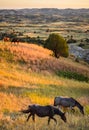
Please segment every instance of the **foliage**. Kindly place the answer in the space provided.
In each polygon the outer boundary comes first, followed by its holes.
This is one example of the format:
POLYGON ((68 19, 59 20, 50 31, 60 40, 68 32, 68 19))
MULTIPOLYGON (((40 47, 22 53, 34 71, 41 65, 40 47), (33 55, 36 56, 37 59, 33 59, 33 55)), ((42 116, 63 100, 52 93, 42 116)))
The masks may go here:
POLYGON ((82 81, 89 82, 89 78, 88 77, 83 75, 84 74, 75 73, 77 72, 67 71, 60 71, 56 73, 58 74, 58 75, 62 77, 65 77, 70 79, 74 79, 80 81, 82 81))
POLYGON ((44 46, 53 51, 54 54, 56 58, 57 58, 61 57, 59 56, 68 57, 68 46, 65 40, 62 36, 58 35, 59 34, 52 33, 52 35, 51 33, 46 41, 44 46))

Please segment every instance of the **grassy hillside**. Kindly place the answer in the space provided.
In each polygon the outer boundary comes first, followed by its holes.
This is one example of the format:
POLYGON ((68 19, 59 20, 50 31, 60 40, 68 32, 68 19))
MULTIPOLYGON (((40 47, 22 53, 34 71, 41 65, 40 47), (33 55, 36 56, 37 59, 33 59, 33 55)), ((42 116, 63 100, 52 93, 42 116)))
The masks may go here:
POLYGON ((5 43, 1 42, 0 45, 0 105, 0 130, 25 130, 32 129, 45 130, 49 129, 51 130, 55 129, 56 130, 60 129, 71 130, 88 130, 89 128, 89 116, 88 118, 89 112, 89 84, 88 82, 84 82, 73 79, 64 78, 57 75, 56 76, 56 72, 61 70, 75 72, 73 73, 81 74, 88 77, 89 75, 89 70, 88 66, 82 65, 78 63, 73 62, 72 60, 63 58, 57 59, 51 56, 52 52, 48 50, 38 46, 37 45, 20 43, 18 46, 14 45, 12 45, 9 43, 5 43), (52 120, 49 127, 48 125, 47 127, 47 118, 42 119, 38 117, 36 117, 36 124, 33 123, 31 118, 27 124, 26 121, 27 116, 24 115, 19 112, 19 110, 24 109, 30 104, 34 103, 43 104, 41 105, 49 104, 53 104, 54 97, 59 95, 68 96, 71 96, 75 98, 84 106, 85 110, 85 116, 83 117, 80 113, 78 109, 76 107, 76 111, 73 115, 71 112, 67 113, 66 114, 67 118, 67 122, 66 124, 57 116, 56 116, 58 123, 56 127, 55 124, 52 120))

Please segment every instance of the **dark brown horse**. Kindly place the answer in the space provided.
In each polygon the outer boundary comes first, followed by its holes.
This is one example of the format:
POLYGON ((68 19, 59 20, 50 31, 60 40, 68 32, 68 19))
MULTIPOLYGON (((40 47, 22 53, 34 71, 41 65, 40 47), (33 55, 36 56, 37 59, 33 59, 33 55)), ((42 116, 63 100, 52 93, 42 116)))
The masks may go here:
POLYGON ((12 39, 8 37, 4 37, 3 40, 5 42, 11 42, 11 44, 18 45, 19 43, 19 39, 17 38, 12 38, 12 39))
POLYGON ((84 108, 78 101, 71 97, 66 97, 58 96, 60 97, 55 97, 54 102, 54 106, 59 106, 60 108, 60 106, 64 107, 68 107, 72 110, 75 110, 73 109, 75 106, 79 108, 80 112, 84 115, 84 108))
POLYGON ((54 117, 54 115, 59 115, 64 122, 66 122, 66 118, 65 113, 61 112, 58 108, 54 108, 56 107, 50 105, 44 106, 42 106, 34 104, 35 105, 30 105, 27 110, 21 110, 22 113, 31 113, 28 115, 27 122, 32 115, 33 122, 34 120, 35 122, 35 115, 39 116, 40 117, 44 117, 48 116, 48 124, 49 124, 51 119, 53 119, 57 124, 57 121, 54 117))
POLYGON ((14 38, 11 40, 11 44, 17 44, 18 46, 19 42, 19 39, 18 38, 14 38))

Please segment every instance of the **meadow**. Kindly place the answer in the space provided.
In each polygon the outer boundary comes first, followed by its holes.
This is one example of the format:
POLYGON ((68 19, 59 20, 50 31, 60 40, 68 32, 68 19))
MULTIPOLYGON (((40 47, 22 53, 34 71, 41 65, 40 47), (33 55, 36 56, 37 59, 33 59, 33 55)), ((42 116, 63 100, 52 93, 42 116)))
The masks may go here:
POLYGON ((57 33, 61 35, 66 38, 68 37, 66 36, 70 36, 72 35, 74 39, 75 39, 79 41, 78 45, 80 43, 81 39, 85 39, 89 37, 89 33, 86 33, 87 30, 89 30, 89 24, 85 22, 68 22, 64 21, 56 22, 45 23, 45 22, 43 23, 33 24, 25 20, 23 20, 23 22, 16 24, 18 23, 2 22, 0 24, 0 32, 3 33, 7 33, 8 35, 8 31, 10 33, 14 32, 18 34, 19 33, 23 34, 22 35, 18 37, 36 37, 34 38, 40 37, 40 39, 45 40, 47 39, 50 33, 57 33))
POLYGON ((89 76, 89 66, 85 64, 83 64, 77 63, 70 59, 63 58, 57 59, 51 56, 52 52, 39 46, 31 44, 21 43, 18 46, 7 43, 0 42, 0 130, 29 130, 27 129, 36 130, 65 130, 89 130, 89 82, 74 80, 76 79, 71 79, 65 78, 60 76, 55 73, 56 71, 54 70, 70 70, 74 72, 82 74, 86 76, 89 76), (27 115, 22 114, 19 110, 24 109, 30 104, 35 104, 33 103, 44 105, 49 104, 53 105, 53 101, 55 96, 59 96, 70 96, 76 98, 84 107, 85 111, 85 115, 83 117, 77 108, 75 108, 75 113, 72 113, 69 109, 67 113, 66 111, 67 123, 65 123, 59 118, 61 117, 55 116, 57 120, 57 125, 52 121, 51 120, 49 127, 47 124, 47 118, 40 118, 36 116, 36 123, 33 123, 32 119, 31 119, 27 122, 26 123, 27 115))

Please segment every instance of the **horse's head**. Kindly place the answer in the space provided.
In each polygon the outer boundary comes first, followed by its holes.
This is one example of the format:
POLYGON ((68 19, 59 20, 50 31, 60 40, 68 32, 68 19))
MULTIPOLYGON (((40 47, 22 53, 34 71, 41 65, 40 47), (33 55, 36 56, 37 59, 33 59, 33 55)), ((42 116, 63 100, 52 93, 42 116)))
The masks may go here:
POLYGON ((84 116, 84 107, 82 106, 81 106, 80 111, 84 116))
POLYGON ((75 100, 76 105, 79 109, 82 114, 84 115, 84 108, 79 102, 75 100))
POLYGON ((67 120, 64 112, 61 117, 61 119, 65 122, 67 122, 67 120))

